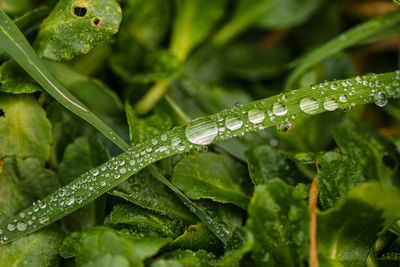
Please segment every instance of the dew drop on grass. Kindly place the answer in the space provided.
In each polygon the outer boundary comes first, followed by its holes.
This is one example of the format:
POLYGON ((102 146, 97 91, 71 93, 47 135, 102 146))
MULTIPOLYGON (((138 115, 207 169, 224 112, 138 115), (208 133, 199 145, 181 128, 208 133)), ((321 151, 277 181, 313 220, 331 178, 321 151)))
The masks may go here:
POLYGON ((186 137, 191 144, 204 145, 208 145, 212 143, 217 136, 218 134, 218 127, 215 121, 212 120, 208 118, 201 118, 192 122, 187 126, 185 131, 186 137))
POLYGON ((388 101, 384 93, 380 92, 378 92, 378 93, 374 95, 373 100, 374 98, 374 103, 379 107, 385 107, 388 102, 388 101))
POLYGON ((305 98, 303 98, 300 102, 300 109, 307 114, 312 114, 316 112, 318 110, 319 106, 318 102, 315 99, 307 97, 305 98))
POLYGON ((329 111, 333 111, 338 108, 338 104, 336 100, 332 98, 327 98, 327 100, 326 98, 324 102, 323 106, 324 104, 324 109, 328 110, 329 111))
POLYGON ((10 224, 7 225, 7 229, 10 231, 14 231, 16 228, 16 226, 15 225, 10 223, 10 224))
POLYGON ((242 127, 243 123, 239 118, 235 117, 230 117, 225 120, 225 124, 226 128, 227 128, 232 131, 239 129, 242 127))
POLYGON ((122 174, 125 174, 127 171, 125 167, 121 167, 123 168, 120 168, 119 172, 122 174))
POLYGON ((347 102, 348 100, 347 96, 345 95, 340 95, 339 97, 339 101, 343 103, 347 102))
POLYGON ((91 172, 93 176, 97 176, 99 174, 99 170, 98 169, 95 169, 91 170, 91 172))
POLYGON ((262 111, 258 109, 253 109, 248 112, 248 118, 251 123, 256 124, 263 122, 265 118, 265 113, 262 111))
POLYGON ((286 132, 290 130, 291 128, 291 122, 284 122, 282 123, 277 125, 277 130, 282 132, 286 132))
POLYGON ((69 206, 73 204, 74 204, 75 200, 73 196, 72 196, 68 198, 65 203, 68 207, 69 206))
POLYGON ((282 116, 286 114, 287 113, 287 109, 285 105, 281 103, 275 103, 273 106, 273 113, 277 116, 282 116))
POLYGON ((46 216, 41 217, 39 219, 39 223, 44 224, 48 222, 49 220, 50 219, 46 216))
POLYGON ((17 230, 22 231, 26 230, 27 226, 24 222, 21 222, 17 223, 17 227, 16 225, 17 230))

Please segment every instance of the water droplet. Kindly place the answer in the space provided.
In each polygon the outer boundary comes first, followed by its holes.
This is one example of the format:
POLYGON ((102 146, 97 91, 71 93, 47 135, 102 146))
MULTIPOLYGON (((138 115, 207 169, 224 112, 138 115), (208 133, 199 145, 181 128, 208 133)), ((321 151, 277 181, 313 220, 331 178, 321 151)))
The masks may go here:
POLYGON ((46 216, 42 216, 44 217, 39 218, 39 223, 44 224, 49 221, 49 218, 46 216))
POLYGON ((65 203, 68 207, 69 206, 73 204, 74 204, 75 200, 73 196, 72 196, 68 198, 65 203))
POLYGON ((323 103, 325 109, 329 111, 333 111, 338 108, 338 104, 336 100, 332 98, 327 98, 326 100, 325 98, 324 105, 323 103))
POLYGON ((334 84, 332 84, 331 87, 332 90, 337 90, 337 86, 334 84))
POLYGON ((289 131, 291 128, 291 122, 284 122, 282 123, 277 125, 277 130, 283 132, 289 131))
POLYGON ((118 171, 122 174, 125 174, 127 171, 125 167, 123 167, 118 171))
POLYGON ((93 176, 97 176, 99 174, 99 170, 96 168, 97 169, 92 169, 91 172, 93 176))
POLYGON ((9 231, 14 231, 16 228, 17 227, 13 224, 9 224, 8 223, 7 228, 9 231))
POLYGON ((282 116, 286 114, 287 113, 287 109, 285 105, 281 103, 275 103, 273 106, 273 113, 277 116, 282 116))
POLYGON ((211 144, 218 134, 218 127, 215 121, 212 120, 207 118, 200 118, 190 123, 186 128, 185 134, 189 142, 199 145, 207 145, 211 144))
POLYGON ((257 124, 263 122, 265 118, 265 113, 262 111, 257 109, 253 109, 248 112, 248 117, 250 122, 254 124, 257 124))
POLYGON ((135 163, 135 159, 134 161, 133 159, 129 161, 129 164, 132 166, 134 166, 136 162, 135 163))
POLYGON ((300 107, 302 111, 308 114, 312 114, 316 112, 318 110, 319 106, 318 102, 315 99, 307 97, 305 98, 303 98, 300 102, 300 107))
POLYGON ((347 96, 345 95, 340 95, 339 97, 339 101, 343 103, 347 102, 348 100, 347 96))
POLYGON ((100 185, 103 187, 106 186, 106 182, 107 181, 103 180, 100 185))
POLYGON ((26 230, 27 226, 24 222, 19 222, 16 227, 19 231, 23 231, 26 230))
POLYGON ((243 124, 243 123, 239 118, 235 117, 230 117, 225 120, 225 125, 229 130, 233 131, 241 128, 243 124))
POLYGON ((376 94, 375 94, 373 98, 374 99, 374 103, 379 107, 385 107, 388 102, 388 101, 384 93, 380 92, 376 94))
POLYGON ((76 196, 76 203, 78 204, 82 203, 82 197, 78 196, 77 198, 76 196))

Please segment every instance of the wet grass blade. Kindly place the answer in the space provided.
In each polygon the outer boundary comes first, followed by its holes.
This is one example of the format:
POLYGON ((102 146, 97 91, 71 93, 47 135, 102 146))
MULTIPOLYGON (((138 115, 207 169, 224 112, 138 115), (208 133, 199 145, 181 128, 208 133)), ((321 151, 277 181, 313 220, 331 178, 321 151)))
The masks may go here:
POLYGON ((48 69, 48 68, 37 55, 26 39, 11 19, 5 14, 3 10, 0 10, 0 49, 6 52, 11 57, 29 73, 46 91, 60 103, 75 114, 91 124, 110 140, 124 150, 128 149, 131 146, 126 142, 108 126, 86 107, 65 88, 61 85, 48 69))
MULTIPOLYGON (((195 120, 131 148, 126 152, 80 176, 72 182, 8 220, 0 228, 0 243, 7 243, 27 234, 35 231, 69 214, 100 196, 150 164, 173 155, 196 149, 201 149, 206 145, 223 141, 245 133, 259 130, 268 127, 315 115, 320 113, 337 109, 349 110, 354 106, 374 102, 379 106, 384 106, 387 102, 389 97, 400 97, 400 91, 399 83, 400 77, 400 72, 394 72, 376 75, 370 75, 343 80, 324 83, 320 85, 284 93, 241 106, 235 107, 210 116, 195 120), (241 122, 232 127, 232 122, 241 122)), ((171 184, 150 168, 148 171, 167 185, 171 184)), ((178 192, 174 192, 187 201, 184 195, 178 192)), ((198 216, 203 220, 207 220, 207 217, 198 216)), ((190 203, 184 203, 190 207, 190 203)), ((177 191, 171 186, 172 190, 177 191)))
POLYGON ((298 80, 302 74, 315 64, 330 56, 351 46, 368 42, 379 40, 391 35, 398 34, 400 31, 400 10, 395 10, 397 11, 390 12, 379 17, 372 19, 357 26, 341 34, 330 41, 306 54, 291 64, 291 66, 295 68, 289 77, 286 84, 286 91, 295 88, 298 80))

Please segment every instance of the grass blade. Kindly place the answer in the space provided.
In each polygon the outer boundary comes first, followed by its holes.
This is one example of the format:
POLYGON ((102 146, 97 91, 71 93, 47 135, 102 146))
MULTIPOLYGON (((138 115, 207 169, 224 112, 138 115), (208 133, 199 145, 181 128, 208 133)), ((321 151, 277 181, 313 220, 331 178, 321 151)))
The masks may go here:
MULTIPOLYGON (((209 144, 220 142, 247 132, 255 131, 301 118, 340 108, 347 110, 350 107, 371 102, 375 102, 380 107, 387 103, 387 97, 400 97, 400 91, 399 83, 400 77, 400 72, 393 72, 376 75, 371 75, 344 80, 324 83, 318 86, 296 90, 223 111, 219 113, 190 122, 136 146, 94 169, 82 175, 71 183, 62 188, 13 217, 0 226, 0 243, 7 243, 27 234, 37 230, 69 214, 90 202, 147 166, 164 158, 193 149, 200 149, 209 144), (233 119, 243 121, 240 128, 225 129, 225 124, 233 119)), ((158 176, 151 168, 149 173, 158 176)))
POLYGON ((286 91, 296 87, 296 82, 305 71, 315 64, 328 57, 351 46, 364 43, 368 41, 375 41, 400 32, 400 10, 395 10, 397 11, 390 12, 379 17, 372 19, 353 28, 341 34, 330 41, 323 44, 323 45, 303 56, 291 64, 295 68, 288 78, 286 85, 286 91))
POLYGON ((48 93, 68 109, 91 124, 105 136, 125 151, 127 149, 131 146, 127 143, 108 126, 93 113, 89 110, 65 88, 60 84, 37 55, 26 39, 11 19, 5 14, 3 10, 0 10, 0 48, 11 56, 17 63, 23 67, 25 71, 31 75, 46 91, 48 93))

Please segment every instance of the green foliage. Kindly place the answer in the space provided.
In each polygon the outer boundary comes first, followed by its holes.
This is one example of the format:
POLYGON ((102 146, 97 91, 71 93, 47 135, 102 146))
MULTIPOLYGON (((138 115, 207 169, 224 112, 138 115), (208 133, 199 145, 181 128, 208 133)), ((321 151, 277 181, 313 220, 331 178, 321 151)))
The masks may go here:
POLYGON ((120 8, 116 2, 112 0, 97 1, 89 0, 78 1, 72 0, 63 0, 58 3, 47 18, 42 22, 35 44, 38 50, 39 55, 53 60, 70 59, 79 54, 87 54, 92 48, 102 44, 118 31, 119 25, 122 17, 120 8))
POLYGON ((180 266, 318 266, 354 266, 398 266, 400 262, 399 119, 400 71, 396 71, 399 58, 395 35, 399 32, 399 9, 389 1, 253 0, 152 0, 70 0, 54 1, 0 0, 0 266, 180 266))

